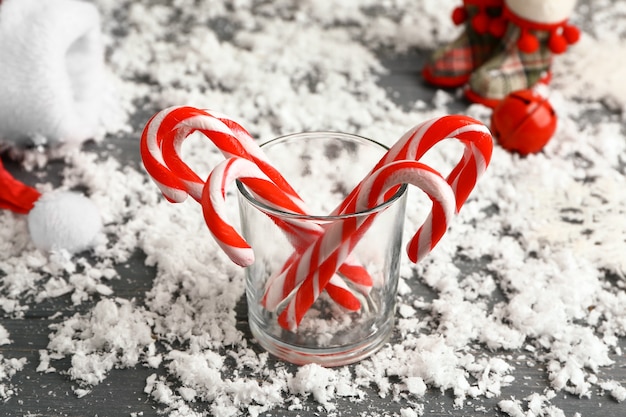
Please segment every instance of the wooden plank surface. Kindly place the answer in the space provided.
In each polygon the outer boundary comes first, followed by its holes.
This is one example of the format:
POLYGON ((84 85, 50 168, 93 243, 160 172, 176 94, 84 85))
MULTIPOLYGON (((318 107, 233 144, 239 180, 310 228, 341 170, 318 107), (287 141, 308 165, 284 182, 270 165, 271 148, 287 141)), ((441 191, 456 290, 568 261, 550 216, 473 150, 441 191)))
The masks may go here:
MULTIPOLYGON (((99 300, 94 299, 75 308, 68 297, 60 297, 41 303, 32 303, 24 318, 14 319, 3 317, 0 322, 9 332, 14 343, 0 347, 0 353, 6 357, 27 357, 28 363, 24 370, 16 374, 11 381, 18 393, 0 407, 0 416, 63 416, 74 417, 97 416, 127 416, 132 415, 157 416, 164 408, 143 392, 146 380, 155 370, 140 366, 130 369, 113 370, 106 379, 80 399, 73 391, 77 385, 63 372, 69 368, 69 358, 53 363, 58 372, 44 373, 36 371, 39 361, 39 350, 47 348, 49 326, 76 313, 86 311, 99 300)), ((462 410, 454 407, 454 399, 451 393, 431 389, 420 402, 425 404, 425 416, 465 416, 472 415, 505 416, 497 407, 497 401, 511 397, 520 399, 549 387, 546 372, 540 365, 526 362, 523 352, 511 353, 516 368, 513 374, 515 382, 504 389, 501 397, 468 401, 462 410)), ((424 53, 416 52, 384 59, 391 71, 382 81, 389 89, 391 95, 400 90, 400 100, 407 100, 411 97, 423 97, 427 100, 432 91, 420 83, 418 71, 424 53)), ((146 292, 150 290, 155 270, 144 265, 144 256, 137 251, 127 263, 118 266, 122 279, 111 281, 115 295, 127 299, 135 298, 140 304, 146 292)), ((618 403, 607 394, 598 393, 593 399, 581 398, 560 392, 552 402, 569 416, 579 413, 583 416, 624 416, 624 405, 618 403)), ((386 416, 399 415, 402 408, 414 405, 413 400, 396 401, 390 398, 381 398, 373 385, 364 400, 356 403, 350 400, 337 400, 337 416, 386 416)), ((114 137, 101 152, 105 154, 113 153, 125 159, 125 163, 140 166, 136 137, 114 137)), ((326 414, 312 398, 302 410, 275 409, 265 415, 271 416, 309 416, 326 414)), ((615 365, 603 371, 603 377, 626 383, 626 358, 614 355, 615 365)), ((246 323, 245 302, 242 298, 238 304, 238 328, 256 349, 246 323)), ((429 289, 418 285, 414 290, 427 298, 429 289)), ((293 371, 295 367, 270 360, 269 366, 284 366, 293 371)), ((26 180, 28 174, 17 172, 11 162, 7 167, 26 180)), ((49 170, 49 174, 53 181, 61 164, 49 170)), ((620 346, 626 351, 626 340, 620 340, 620 346)), ((472 351, 488 353, 478 346, 472 351)), ((197 404, 198 411, 208 404, 197 404)))
MULTIPOLYGON (((69 366, 68 359, 54 362, 57 372, 43 373, 36 371, 39 361, 39 351, 46 348, 48 342, 49 326, 75 313, 87 310, 97 302, 95 298, 76 308, 67 297, 59 297, 43 303, 32 303, 25 316, 19 319, 3 316, 0 322, 9 332, 13 343, 0 347, 0 353, 6 357, 26 357, 28 362, 23 371, 16 374, 10 381, 17 393, 0 406, 0 416, 69 416, 74 417, 97 416, 155 416, 164 408, 143 392, 146 380, 155 370, 140 366, 130 369, 113 370, 106 379, 81 398, 77 397, 73 391, 75 384, 64 372, 69 366)), ((548 386, 545 368, 527 361, 522 352, 513 352, 511 362, 515 363, 514 384, 504 388, 501 397, 468 401, 463 409, 455 408, 452 393, 430 390, 420 402, 425 404, 425 416, 503 415, 497 408, 497 401, 511 397, 521 399, 534 392, 540 392, 548 386)), ((426 52, 415 50, 402 55, 383 53, 383 61, 391 72, 380 80, 395 100, 408 106, 418 98, 428 103, 433 99, 434 90, 423 85, 418 74, 426 52)), ((137 252, 126 264, 118 266, 122 279, 110 283, 118 297, 137 299, 140 304, 145 294, 151 287, 154 269, 145 266, 143 254, 137 252)), ((607 394, 599 393, 591 399, 577 397, 560 392, 551 402, 563 410, 568 417, 579 413, 583 416, 626 416, 624 405, 616 402, 607 394)), ((374 387, 370 387, 366 398, 356 403, 351 400, 337 400, 336 416, 370 415, 375 416, 399 415, 402 408, 414 405, 411 399, 396 401, 390 398, 381 398, 374 387)), ((111 138, 99 150, 104 155, 113 155, 124 163, 140 167, 136 133, 111 138)), ((304 404, 304 410, 275 409, 263 415, 271 416, 310 416, 327 414, 312 400, 304 404)), ((615 366, 601 371, 602 376, 626 384, 626 358, 614 355, 615 366)), ((237 314, 238 326, 253 347, 257 349, 247 328, 244 299, 239 301, 237 314)), ((149 111, 135 115, 134 124, 139 128, 149 111)), ((47 173, 53 181, 61 166, 53 164, 47 173)), ((17 171, 14 164, 7 163, 8 168, 24 179, 30 175, 17 171)), ((271 360, 269 366, 285 366, 292 371, 294 366, 281 364, 271 360)), ((206 410, 207 404, 198 403, 196 409, 206 410)), ((415 288, 427 297, 427 288, 415 288)), ((472 351, 489 353, 478 347, 471 347, 472 351)), ((457 110, 462 111, 467 104, 460 102, 457 110)), ((626 341, 620 340, 621 349, 626 349, 626 341)), ((88 148, 98 147, 89 143, 88 148)))

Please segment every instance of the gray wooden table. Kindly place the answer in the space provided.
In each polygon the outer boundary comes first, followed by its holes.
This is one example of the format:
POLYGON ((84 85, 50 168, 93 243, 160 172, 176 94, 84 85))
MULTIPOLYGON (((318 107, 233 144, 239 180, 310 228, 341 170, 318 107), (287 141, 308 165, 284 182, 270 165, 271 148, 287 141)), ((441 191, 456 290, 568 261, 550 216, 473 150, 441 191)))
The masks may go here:
MULTIPOLYGON (((140 366, 131 369, 113 370, 103 383, 93 387, 92 391, 80 399, 72 392, 75 385, 61 370, 69 368, 69 358, 54 363, 59 372, 43 373, 35 371, 39 361, 39 349, 46 349, 50 325, 76 312, 85 311, 96 303, 96 298, 78 307, 73 306, 67 295, 41 303, 31 304, 24 318, 14 319, 7 316, 0 317, 0 323, 9 331, 13 343, 0 347, 0 353, 6 357, 26 357, 28 362, 24 370, 13 377, 11 383, 19 393, 0 406, 0 416, 69 416, 74 417, 97 416, 126 416, 130 415, 155 416, 164 408, 143 393, 146 378, 156 370, 140 366)), ((425 416, 505 415, 497 408, 497 402, 510 397, 521 398, 548 387, 547 375, 540 365, 532 365, 521 359, 513 362, 515 366, 513 385, 503 388, 502 397, 468 401, 463 409, 456 409, 453 404, 454 399, 451 393, 429 390, 424 397, 425 416)), ((399 103, 412 103, 417 97, 429 103, 436 91, 422 84, 419 73, 427 51, 413 50, 401 55, 381 53, 383 61, 391 72, 380 80, 399 103)), ((144 295, 151 287, 155 270, 145 266, 143 254, 138 252, 125 264, 117 267, 123 279, 110 282, 115 295, 124 298, 136 298, 140 304, 144 295)), ((609 394, 598 393, 592 399, 580 398, 560 392, 551 402, 563 410, 568 417, 579 413, 583 416, 626 416, 625 406, 610 398, 609 394)), ((369 415, 374 416, 400 415, 400 409, 408 405, 402 402, 380 397, 372 386, 363 402, 338 399, 336 415, 345 416, 369 415)), ((96 149, 104 155, 113 155, 124 163, 139 167, 140 161, 135 133, 108 138, 105 146, 84 145, 90 149, 96 149)), ((303 410, 274 409, 266 414, 273 416, 294 416, 325 415, 312 399, 303 410)), ((615 366, 601 371, 604 377, 626 384, 626 357, 617 357, 615 366)), ((254 349, 258 350, 251 337, 247 326, 245 300, 241 299, 237 307, 238 328, 246 335, 254 349)), ((51 181, 57 182, 61 163, 53 161, 45 173, 51 181)), ((34 175, 18 170, 15 164, 7 161, 7 168, 26 181, 34 180, 34 175)), ((138 132, 149 115, 149 111, 133 116, 138 132)), ((454 105, 461 112, 469 104, 460 101, 454 105)), ((427 296, 428 290, 417 285, 414 291, 423 291, 427 296)), ((200 403, 195 406, 199 410, 206 409, 207 404, 200 403)), ((620 340, 620 347, 626 351, 626 340, 620 340)), ((472 348, 479 353, 483 348, 478 346, 472 348)), ((480 268, 480 265, 468 265, 467 268, 480 268)))

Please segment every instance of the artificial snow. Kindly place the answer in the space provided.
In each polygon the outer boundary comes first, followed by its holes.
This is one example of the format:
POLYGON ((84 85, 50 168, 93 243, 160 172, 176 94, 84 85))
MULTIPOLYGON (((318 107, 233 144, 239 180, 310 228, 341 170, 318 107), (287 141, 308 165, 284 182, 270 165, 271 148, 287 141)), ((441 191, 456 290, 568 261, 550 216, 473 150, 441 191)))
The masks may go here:
MULTIPOLYGON (((16 394, 16 388, 11 383, 11 379, 14 375, 22 370, 27 362, 27 358, 5 358, 3 354, 0 353, 0 402, 4 402, 16 394)), ((10 344, 11 342, 8 331, 0 324, 0 346, 10 344)))
MULTIPOLYGON (((427 415, 423 402, 427 393, 442 391, 454 397, 455 407, 481 407, 481 400, 496 398, 501 411, 510 416, 564 415, 552 402, 558 392, 591 399, 604 389, 612 401, 625 401, 625 387, 603 374, 614 362, 626 332, 626 221, 624 113, 626 106, 622 69, 626 64, 624 3, 595 0, 579 7, 573 19, 584 27, 581 42, 555 61, 550 99, 560 119, 556 135, 542 153, 522 158, 495 147, 491 166, 437 248, 419 265, 411 265, 403 254, 396 331, 392 341, 366 361, 330 370, 313 364, 295 368, 272 364, 265 353, 254 352, 238 325, 235 308, 245 294, 242 270, 229 262, 206 230, 199 205, 192 201, 174 205, 166 202, 137 162, 80 149, 63 149, 62 189, 83 189, 102 215, 102 236, 88 254, 41 253, 30 241, 26 219, 8 212, 0 212, 0 307, 5 317, 23 318, 32 305, 65 296, 81 311, 61 317, 49 330, 49 344, 39 354, 38 372, 56 372, 61 359, 69 359, 66 377, 77 383, 76 396, 89 396, 92 387, 105 381, 112 369, 142 366, 156 371, 146 380, 144 392, 170 416, 224 416, 277 414, 280 408, 300 410, 302 415, 338 412, 338 403, 367 401, 368 394, 401 404, 400 417, 427 415), (139 251, 154 275, 150 291, 125 299, 117 295, 111 281, 133 277, 118 271, 139 251), (520 352, 525 353, 523 363, 539 364, 549 387, 520 399, 508 397, 507 387, 524 382, 514 378, 520 352)), ((310 130, 334 130, 363 135, 390 145, 416 123, 444 114, 458 101, 458 94, 439 91, 432 102, 417 101, 403 109, 378 82, 386 71, 374 50, 388 50, 398 54, 414 48, 433 49, 456 34, 448 15, 458 1, 410 2, 406 0, 345 2, 292 0, 217 2, 202 6, 191 0, 169 2, 94 0, 102 15, 112 101, 103 118, 102 129, 109 135, 124 135, 138 148, 140 131, 149 116, 167 106, 184 104, 214 109, 234 117, 261 141, 285 134, 310 130)), ((209 142, 198 137, 185 142, 185 159, 203 175, 222 158, 209 142)), ((27 365, 25 359, 0 357, 0 401, 20 394, 10 379, 27 365)), ((410 237, 428 209, 416 195, 409 195, 405 235, 410 237)), ((460 156, 445 146, 428 153, 434 165, 448 166, 460 156)), ((25 168, 45 165, 45 157, 37 150, 25 151, 25 168)), ((491 112, 475 104, 466 113, 487 123, 491 112)), ((9 333, 0 325, 0 345, 11 344, 9 333)))

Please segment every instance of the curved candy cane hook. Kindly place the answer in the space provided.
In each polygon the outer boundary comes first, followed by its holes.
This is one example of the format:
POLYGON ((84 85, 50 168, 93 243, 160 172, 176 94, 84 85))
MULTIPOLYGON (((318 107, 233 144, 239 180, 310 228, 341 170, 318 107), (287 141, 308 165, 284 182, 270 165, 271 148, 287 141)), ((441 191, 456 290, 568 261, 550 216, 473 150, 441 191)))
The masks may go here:
MULTIPOLYGON (((253 162, 244 158, 232 157, 217 165, 210 174, 203 189, 201 200, 205 221, 210 231, 218 244, 233 262, 241 266, 250 266, 254 261, 253 249, 231 224, 228 220, 226 205, 226 187, 236 180, 242 181, 258 199, 271 206, 295 213, 305 214, 298 205, 294 203, 290 195, 277 185, 253 162)), ((360 301, 343 282, 339 277, 332 277, 328 287, 329 295, 344 307, 353 310, 358 310, 360 306, 360 301)), ((303 227, 295 218, 293 227, 303 227)), ((317 226, 313 223, 306 223, 305 227, 317 226)), ((319 229, 315 228, 310 231, 319 233, 319 229)), ((343 268, 358 268, 348 265, 343 268)), ((272 219, 278 223, 277 218, 272 219)), ((353 275, 357 276, 356 271, 353 275)))
MULTIPOLYGON (((300 275, 297 280, 300 284, 295 293, 279 316, 278 321, 286 329, 294 331, 302 320, 306 312, 314 303, 336 269, 343 261, 343 257, 349 254, 372 223, 376 214, 365 217, 355 217, 341 223, 333 223, 322 237, 303 254, 289 269, 300 275), (310 263, 311 259, 321 259, 319 264, 310 263)), ((402 184, 413 184, 427 194, 433 203, 430 214, 415 236, 428 235, 433 241, 433 248, 446 231, 449 222, 456 212, 456 200, 452 188, 440 174, 431 168, 417 161, 401 160, 387 164, 368 176, 363 182, 357 194, 347 207, 350 212, 357 213, 375 207, 385 201, 387 192, 402 184)))
MULTIPOLYGON (((405 133, 389 150, 366 177, 335 210, 334 214, 354 213, 354 198, 358 196, 365 181, 378 170, 397 161, 417 161, 429 150, 443 140, 454 139, 461 141, 465 146, 464 152, 459 161, 447 176, 446 181, 452 189, 457 213, 468 197, 480 176, 484 173, 490 161, 493 147, 493 139, 487 127, 475 119, 460 115, 435 118, 417 125, 405 133)), ((282 273, 268 285, 264 299, 266 307, 271 310, 281 303, 305 278, 302 273, 297 273, 288 264, 282 268, 282 273)), ((439 221, 428 221, 410 240, 407 250, 410 260, 416 263, 432 250, 446 230, 439 221)), ((385 200, 398 190, 399 184, 386 190, 385 200)), ((315 258, 319 261, 309 269, 317 270, 326 258, 315 258)), ((310 246, 321 245, 324 235, 310 246)), ((432 215, 436 216, 436 206, 432 215)), ((367 223, 361 227, 369 227, 367 223)))

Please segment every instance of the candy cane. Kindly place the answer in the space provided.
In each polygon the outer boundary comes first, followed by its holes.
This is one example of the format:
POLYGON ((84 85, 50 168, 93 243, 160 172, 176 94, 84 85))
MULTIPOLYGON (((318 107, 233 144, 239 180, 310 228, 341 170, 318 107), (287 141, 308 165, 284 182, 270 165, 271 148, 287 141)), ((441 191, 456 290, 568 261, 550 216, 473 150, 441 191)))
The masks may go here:
MULTIPOLYGON (((141 137, 141 155, 146 169, 169 201, 182 203, 189 194, 197 201, 201 200, 202 189, 205 182, 179 157, 183 141, 195 131, 200 131, 215 144, 225 157, 238 156, 254 161, 274 182, 289 194, 292 199, 300 205, 305 206, 295 191, 275 168, 269 164, 258 146, 247 131, 237 123, 221 115, 190 107, 172 107, 156 113, 146 126, 141 137)), ((291 230, 292 235, 308 237, 314 230, 291 230)))
POLYGON ((196 131, 200 131, 215 144, 225 157, 238 156, 254 161, 272 180, 295 199, 299 199, 295 191, 275 168, 270 165, 248 132, 236 122, 216 113, 215 115, 205 110, 185 106, 183 107, 171 107, 161 111, 151 118, 144 129, 141 140, 140 150, 144 165, 167 199, 176 202, 184 201, 188 194, 200 202, 202 189, 205 183, 180 157, 181 145, 187 137, 196 131))
MULTIPOLYGON (((364 232, 363 225, 369 223, 375 215, 350 217, 344 221, 332 223, 324 235, 313 245, 309 247, 295 263, 290 266, 290 270, 306 269, 305 276, 295 293, 278 317, 279 325, 294 332, 307 311, 311 307, 335 272, 336 268, 356 245, 364 232), (329 255, 320 255, 320 247, 335 247, 329 255), (311 267, 310 259, 316 256, 323 258, 319 264, 311 267)), ((450 221, 456 211, 456 200, 454 192, 451 187, 441 175, 430 167, 416 161, 403 160, 387 164, 367 177, 354 197, 346 207, 350 212, 355 213, 375 207, 385 201, 387 192, 402 184, 409 183, 418 187, 428 194, 433 204, 431 212, 427 219, 417 232, 428 231, 434 247, 445 232, 450 221)))
MULTIPOLYGON (((300 212, 300 207, 292 201, 291 197, 287 192, 270 180, 268 176, 253 162, 245 158, 231 157, 217 165, 211 172, 203 189, 201 200, 205 220, 218 244, 234 263, 243 266, 249 266, 254 262, 253 250, 228 221, 226 206, 226 188, 237 179, 245 183, 250 190, 261 198, 264 203, 270 205, 295 212, 300 212)), ((330 278, 327 288, 328 293, 341 305, 350 310, 356 310, 360 309, 360 303, 341 279, 335 275, 330 278)), ((297 221, 295 217, 292 221, 297 221)))
POLYGON ((256 164, 245 158, 230 157, 216 166, 211 172, 203 188, 201 201, 204 217, 209 229, 222 249, 233 262, 241 266, 249 266, 255 261, 252 249, 229 222, 226 207, 226 187, 237 179, 245 182, 249 189, 259 196, 263 196, 265 202, 288 211, 301 212, 300 207, 287 195, 285 191, 272 182, 259 168, 256 164))
MULTIPOLYGON (((140 146, 141 155, 146 169, 166 199, 175 203, 184 201, 188 195, 200 202, 205 182, 184 162, 180 156, 182 145, 185 139, 195 131, 199 131, 215 144, 225 157, 238 156, 252 161, 302 209, 295 212, 305 214, 304 204, 296 192, 273 166, 269 162, 250 134, 239 124, 220 114, 187 106, 166 108, 154 115, 149 121, 143 131, 140 146)), ((322 233, 323 229, 310 223, 303 225, 283 224, 279 219, 275 220, 287 233, 296 250, 301 252, 314 238, 322 233)), ((341 267, 342 274, 346 278, 353 281, 362 292, 367 293, 371 287, 371 279, 364 268, 347 260, 346 265, 341 267)))
MULTIPOLYGON (((395 143, 371 171, 372 172, 391 162, 401 160, 420 160, 426 152, 442 141, 448 139, 456 139, 462 142, 465 147, 464 153, 446 179, 453 189, 456 197, 457 211, 461 208, 474 187, 478 179, 485 171, 490 161, 493 147, 493 140, 489 129, 482 123, 470 117, 462 115, 451 115, 432 119, 419 124, 408 131, 395 143)), ((358 191, 359 185, 352 192, 335 211, 339 213, 345 213, 345 207, 358 191)))
MULTIPOLYGON (((141 154, 144 165, 167 199, 173 202, 183 202, 189 194, 200 203, 204 182, 180 157, 182 142, 195 131, 201 132, 214 143, 226 158, 236 156, 251 160, 278 186, 286 192, 295 203, 302 208, 295 213, 306 214, 305 205, 296 192, 275 168, 269 163, 259 147, 244 128, 224 116, 191 107, 171 107, 156 114, 147 124, 141 137, 141 154)), ((295 229, 285 226, 295 240, 293 242, 296 247, 305 247, 307 243, 322 232, 321 228, 313 226, 304 227, 301 225, 295 229)))
MULTIPOLYGON (((387 164, 402 160, 418 160, 430 149, 442 140, 452 138, 460 140, 465 146, 465 150, 460 160, 447 177, 447 181, 454 191, 457 210, 459 210, 471 192, 479 177, 484 173, 491 157, 493 142, 490 132, 483 124, 469 117, 459 115, 440 117, 418 124, 403 135, 378 162, 369 175, 387 164)), ((316 254, 312 265, 305 267, 306 263, 300 262, 300 269, 295 269, 285 264, 279 273, 271 277, 266 286, 266 293, 262 301, 265 307, 272 310, 300 284, 310 269, 317 268, 326 257, 316 254)), ((410 260, 416 262, 433 249, 433 240, 429 238, 429 229, 420 230, 410 241, 407 250, 410 260)), ((351 213, 350 207, 361 186, 361 182, 332 213, 337 214, 351 213)), ((388 190, 387 198, 397 191, 397 188, 388 190)), ((367 222, 363 227, 369 227, 367 222)))

